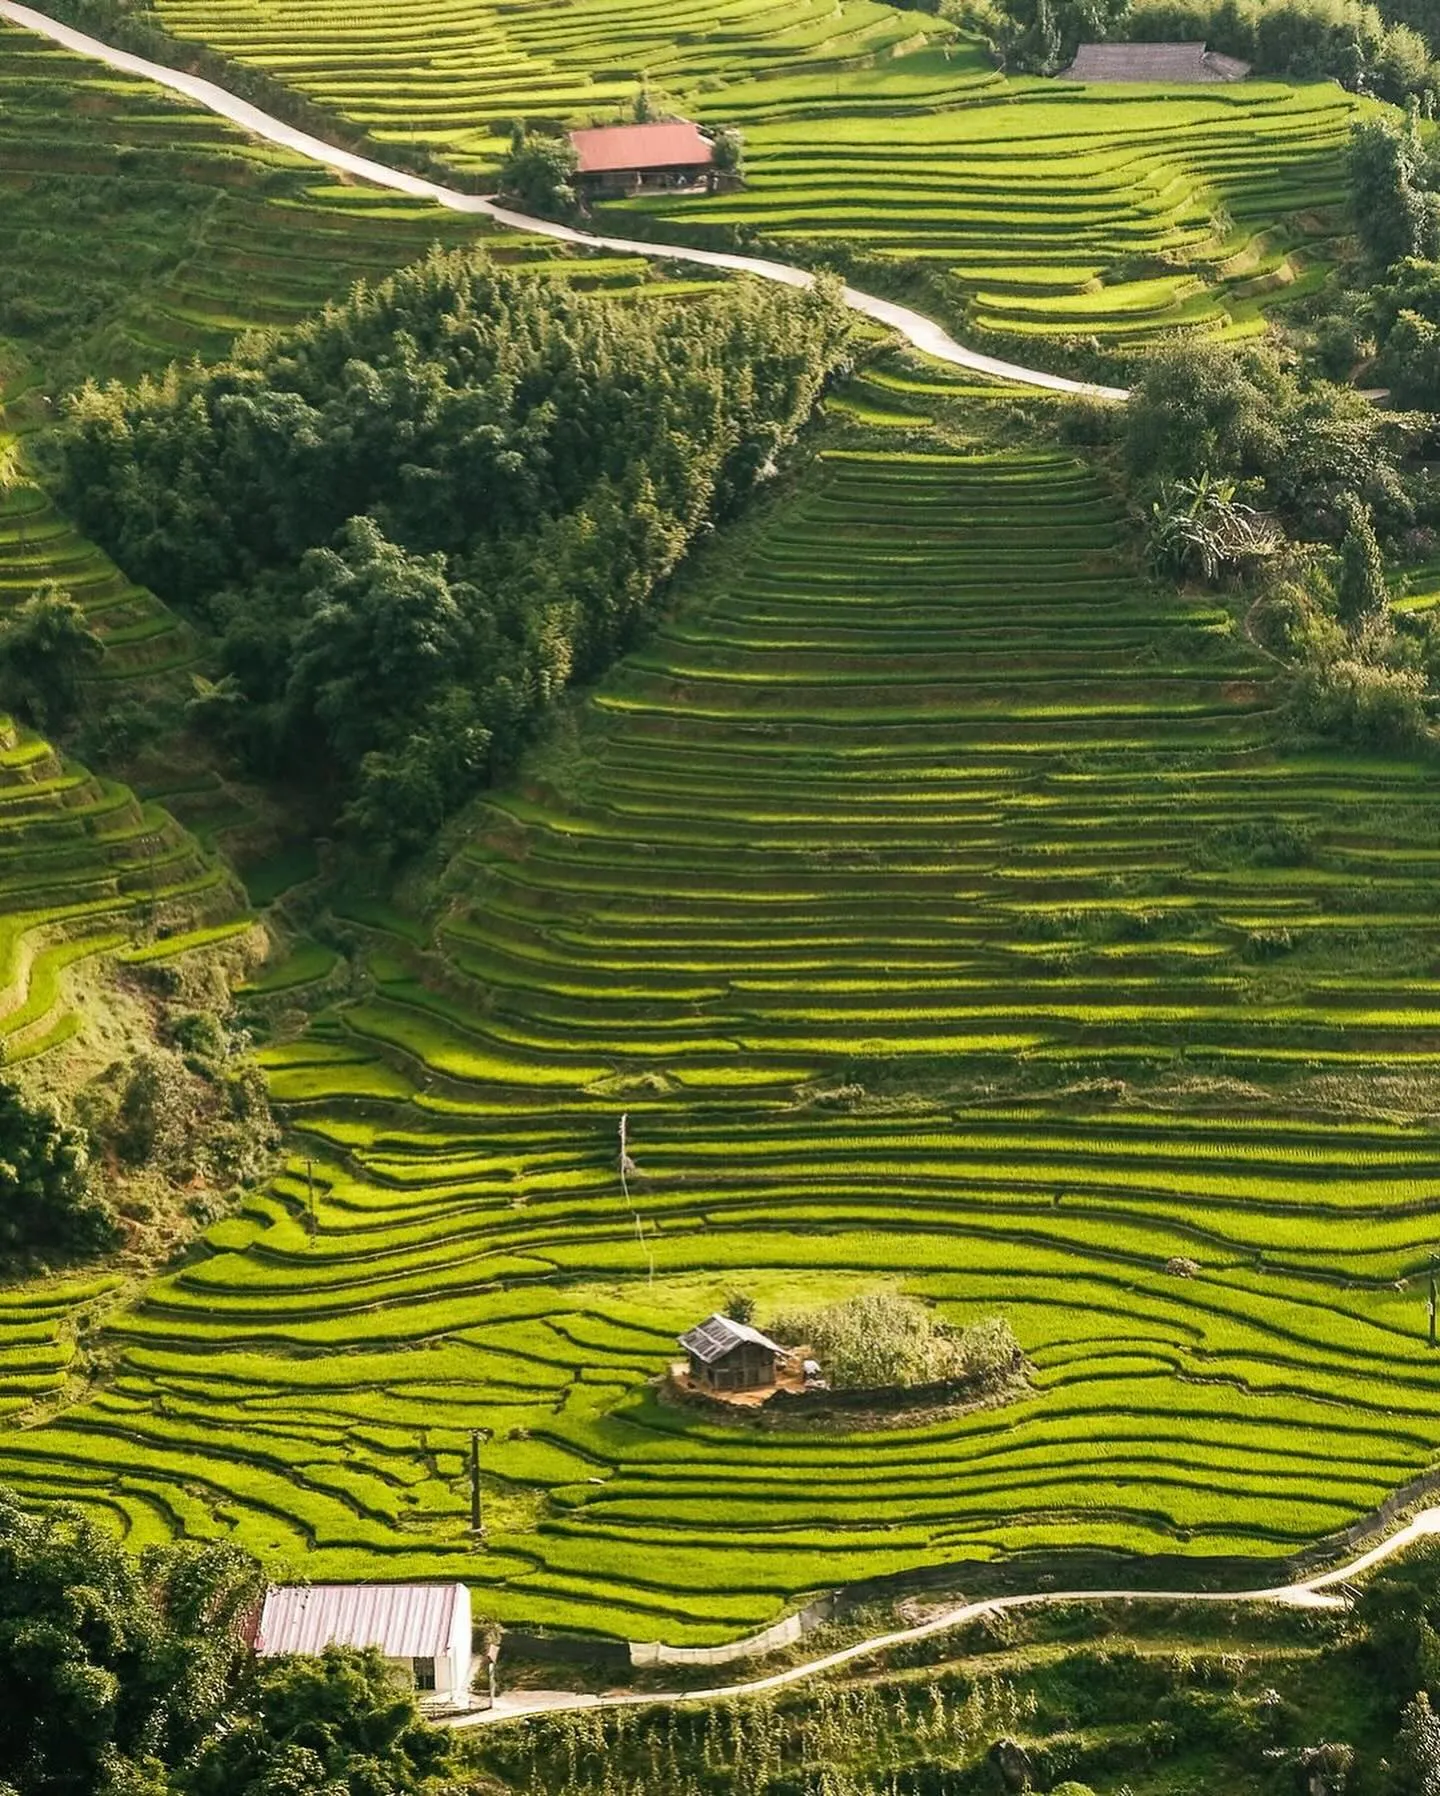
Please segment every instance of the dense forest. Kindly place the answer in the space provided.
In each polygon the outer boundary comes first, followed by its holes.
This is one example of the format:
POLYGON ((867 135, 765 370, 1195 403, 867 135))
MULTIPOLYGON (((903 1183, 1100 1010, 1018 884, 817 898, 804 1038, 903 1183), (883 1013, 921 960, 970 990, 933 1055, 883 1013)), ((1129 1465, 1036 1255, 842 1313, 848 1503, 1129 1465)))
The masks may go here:
POLYGON ((1048 75, 1057 73, 1070 61, 1079 42, 1111 39, 1142 42, 1205 41, 1211 49, 1250 61, 1257 73, 1299 80, 1337 79, 1349 88, 1400 103, 1414 97, 1431 106, 1440 85, 1440 16, 1420 0, 1378 7, 1367 0, 942 0, 940 10, 966 27, 982 31, 1010 67, 1048 75))
POLYGON ((766 477, 848 355, 849 323, 836 293, 736 285, 678 308, 581 295, 509 274, 480 254, 438 253, 289 333, 251 336, 221 365, 171 369, 162 380, 87 389, 75 401, 63 446, 63 499, 78 520, 126 568, 213 635, 218 675, 196 704, 257 773, 311 771, 367 843, 395 850, 429 841, 442 817, 512 754, 547 703, 572 680, 593 676, 634 639, 690 545, 766 477))

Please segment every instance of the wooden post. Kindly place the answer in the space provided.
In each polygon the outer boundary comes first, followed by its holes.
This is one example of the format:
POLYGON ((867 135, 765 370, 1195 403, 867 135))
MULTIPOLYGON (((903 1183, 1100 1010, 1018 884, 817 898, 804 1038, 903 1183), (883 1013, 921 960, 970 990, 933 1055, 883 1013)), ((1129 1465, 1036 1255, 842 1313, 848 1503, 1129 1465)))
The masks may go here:
POLYGON ((628 1176, 638 1170, 628 1148, 628 1113, 622 1113, 619 1123, 619 1169, 624 1199, 626 1203, 631 1205, 638 1241, 647 1257, 649 1282, 653 1288, 655 1267, 653 1254, 647 1243, 642 1219, 631 1198, 628 1187, 628 1176))
POLYGON ((470 1461, 471 1531, 478 1536, 483 1534, 482 1502, 480 1476, 480 1456, 481 1430, 471 1430, 470 1461))

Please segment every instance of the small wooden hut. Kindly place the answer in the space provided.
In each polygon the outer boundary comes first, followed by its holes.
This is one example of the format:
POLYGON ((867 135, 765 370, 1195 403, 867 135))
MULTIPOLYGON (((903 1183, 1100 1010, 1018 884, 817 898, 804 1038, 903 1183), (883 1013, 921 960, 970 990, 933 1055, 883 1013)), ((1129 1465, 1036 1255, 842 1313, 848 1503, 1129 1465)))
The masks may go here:
POLYGON ((754 1328, 717 1313, 677 1338, 688 1357, 688 1377, 698 1386, 718 1391, 761 1390, 776 1385, 779 1363, 788 1356, 785 1349, 754 1328))

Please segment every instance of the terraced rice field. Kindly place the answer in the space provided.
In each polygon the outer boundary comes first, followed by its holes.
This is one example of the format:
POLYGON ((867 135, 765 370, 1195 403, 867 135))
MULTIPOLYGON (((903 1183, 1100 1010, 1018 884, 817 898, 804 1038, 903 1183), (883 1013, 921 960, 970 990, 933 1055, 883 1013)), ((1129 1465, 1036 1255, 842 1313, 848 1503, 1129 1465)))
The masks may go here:
POLYGON ((855 79, 862 95, 877 87, 903 116, 775 107, 758 84, 706 101, 712 115, 739 113, 746 127, 748 187, 698 207, 673 199, 633 202, 670 233, 741 233, 801 260, 856 255, 874 279, 918 278, 973 338, 1002 336, 1016 343, 1059 336, 1094 340, 1105 350, 1133 349, 1165 330, 1202 327, 1235 339, 1260 332, 1266 307, 1311 291, 1326 278, 1326 238, 1336 227, 1344 191, 1340 152, 1357 104, 1333 84, 1295 87, 1257 81, 1198 93, 985 78, 958 104, 946 95, 954 65, 933 49, 897 65, 913 72, 910 93, 895 93, 896 74, 867 71, 855 79))
POLYGON ((369 13, 286 0, 159 0, 158 15, 171 31, 273 74, 367 129, 379 143, 424 144, 466 170, 494 171, 516 117, 573 124, 622 116, 643 82, 664 104, 747 133, 748 190, 736 195, 634 202, 659 234, 682 240, 751 242, 807 262, 831 259, 872 279, 913 280, 961 327, 1011 339, 1095 338, 1104 350, 1127 350, 1170 328, 1196 326, 1237 336, 1258 331, 1263 308, 1319 284, 1343 196, 1342 145, 1361 104, 1331 83, 1296 87, 1263 81, 1206 90, 1096 87, 1000 76, 980 48, 931 15, 856 0, 777 7, 752 0, 704 0, 681 16, 653 1, 575 0, 541 6, 457 0, 438 13, 410 2, 369 13))
POLYGON ((68 986, 73 970, 105 953, 146 961, 194 946, 197 932, 208 940, 248 926, 236 918, 238 896, 226 872, 161 808, 139 802, 129 788, 97 778, 74 763, 62 761, 45 741, 0 717, 0 1057, 11 1065, 67 1042, 83 1025, 68 986))
POLYGON ((891 450, 836 434, 820 464, 726 563, 694 579, 668 625, 602 689, 516 788, 486 802, 450 875, 437 928, 369 904, 341 911, 374 986, 265 1058, 295 1144, 286 1173, 114 1326, 121 1370, 102 1394, 42 1428, 0 1435, 0 1480, 40 1499, 63 1491, 134 1530, 234 1535, 315 1577, 463 1574, 492 1614, 648 1638, 713 1641, 770 1621, 804 1591, 868 1574, 1068 1545, 1272 1559, 1349 1521, 1433 1458, 1440 1365, 1425 1347, 1421 1269, 1434 1239, 1440 1151, 1415 1114, 1440 1062, 1433 879, 1440 838, 1432 781, 1417 767, 1274 752, 1267 677, 1213 606, 1153 590, 1127 569, 1118 509, 1093 472, 1053 451, 891 450), (1012 1407, 855 1435, 760 1433, 686 1417, 650 1392, 678 1330, 738 1286, 770 1306, 867 1285, 899 1277, 958 1321, 1003 1310, 1037 1368, 1034 1394, 1012 1407), (463 1460, 471 1428, 484 1428, 488 1540, 469 1542, 463 1460), (616 1129, 625 1111, 638 1172, 621 1188, 616 1129))
MULTIPOLYGON (((0 339, 9 334, 22 366, 8 381, 12 401, 26 390, 23 367, 30 363, 30 388, 48 381, 52 369, 90 377, 133 376, 179 357, 219 358, 243 329, 294 324, 347 292, 357 280, 377 280, 439 245, 456 246, 483 241, 508 262, 610 288, 643 285, 649 272, 639 258, 587 259, 430 203, 341 181, 136 78, 117 74, 20 29, 0 23, 0 190, 11 253, 0 268, 0 339)), ((8 384, 0 357, 0 399, 8 384)))

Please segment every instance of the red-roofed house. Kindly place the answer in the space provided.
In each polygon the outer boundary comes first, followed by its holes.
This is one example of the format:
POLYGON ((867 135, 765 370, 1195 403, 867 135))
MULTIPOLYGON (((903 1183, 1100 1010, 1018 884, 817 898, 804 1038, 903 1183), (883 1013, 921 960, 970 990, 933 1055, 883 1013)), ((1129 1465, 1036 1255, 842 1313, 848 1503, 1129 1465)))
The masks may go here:
POLYGON ((569 138, 578 158, 576 180, 582 192, 593 195, 691 187, 711 179, 715 144, 689 121, 678 120, 651 123, 619 125, 573 130, 569 138))
POLYGON ((423 1585, 381 1584, 282 1586, 268 1589, 254 1630, 253 1645, 258 1655, 317 1654, 330 1645, 376 1649, 413 1679, 419 1699, 428 1706, 468 1707, 472 1665, 471 1595, 465 1585, 454 1583, 423 1585))

